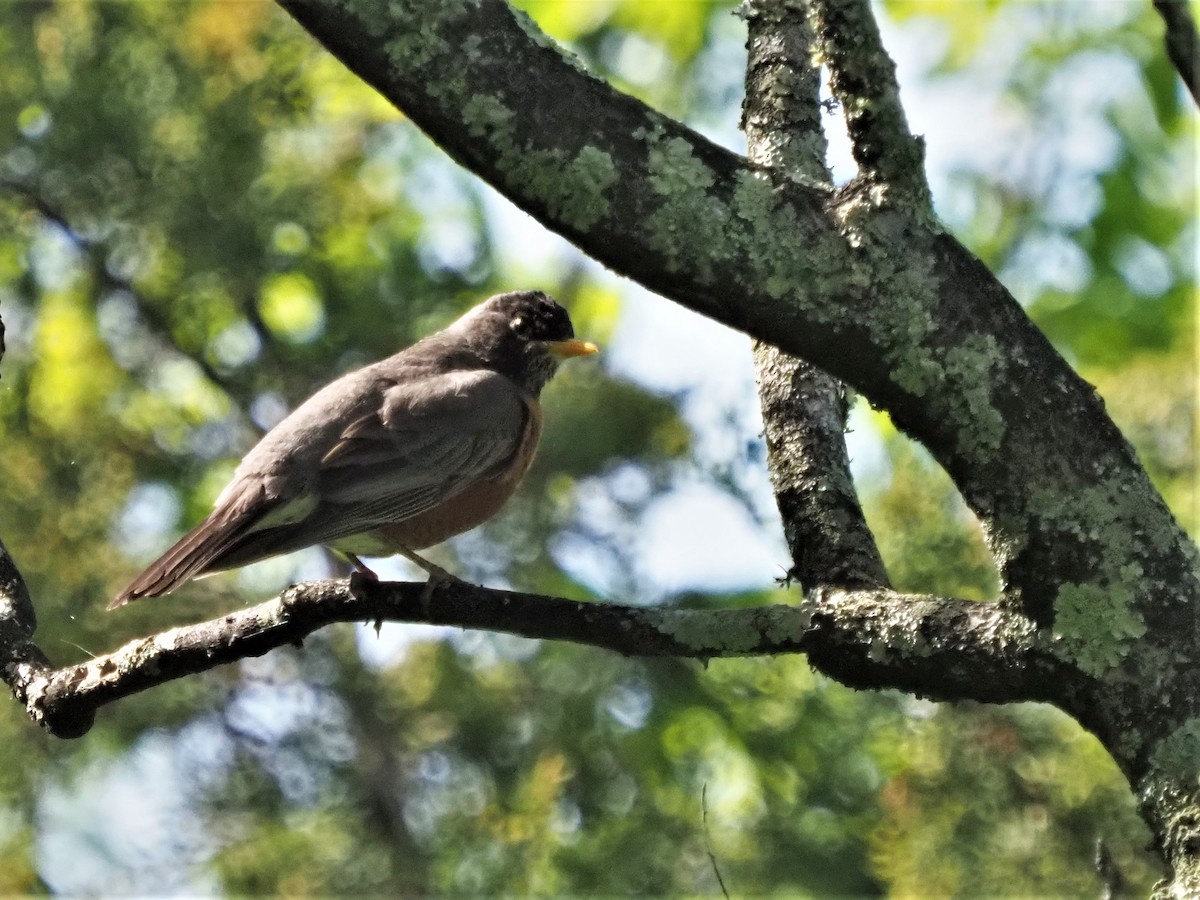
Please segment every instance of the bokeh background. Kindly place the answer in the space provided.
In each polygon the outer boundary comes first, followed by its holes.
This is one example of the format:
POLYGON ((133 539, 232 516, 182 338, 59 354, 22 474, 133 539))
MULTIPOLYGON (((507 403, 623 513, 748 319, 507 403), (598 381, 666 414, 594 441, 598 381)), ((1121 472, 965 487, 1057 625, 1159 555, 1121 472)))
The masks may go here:
MULTIPOLYGON (((332 375, 393 352, 496 290, 535 286, 557 295, 605 355, 566 366, 547 394, 547 433, 532 476, 501 517, 432 554, 477 581, 586 599, 704 608, 800 601, 775 583, 788 564, 767 481, 747 338, 707 322, 601 269, 452 164, 400 114, 358 83, 273 5, 259 0, 19 0, 0 6, 0 307, 9 346, 0 371, 0 532, 30 583, 40 618, 39 642, 59 664, 111 649, 124 640, 266 598, 290 581, 338 570, 319 549, 192 585, 170 598, 104 614, 106 598, 204 513, 255 436, 332 375)), ((1096 845, 1103 840, 1131 894, 1143 896, 1157 874, 1129 790, 1094 738, 1050 707, 928 703, 895 693, 854 693, 812 672, 802 657, 695 662, 627 659, 588 648, 433 628, 332 626, 296 648, 165 686, 105 709, 91 735, 72 743, 43 736, 12 703, 0 707, 0 894, 712 894, 720 891, 713 860, 733 895, 1097 895, 1096 845)), ((1070 361, 1096 385, 1178 516, 1196 533, 1195 111, 1161 51, 1161 25, 1148 2, 888 2, 876 6, 914 130, 927 136, 934 199, 945 223, 998 273, 1070 361)), ((601 76, 737 151, 745 30, 729 3, 529 0, 519 4, 601 76)), ((930 458, 860 400, 848 436, 867 511, 898 587, 988 600, 998 587, 976 523, 930 458)), ((837 179, 854 175, 836 111, 827 116, 837 179)), ((387 576, 415 573, 386 561, 387 576)))

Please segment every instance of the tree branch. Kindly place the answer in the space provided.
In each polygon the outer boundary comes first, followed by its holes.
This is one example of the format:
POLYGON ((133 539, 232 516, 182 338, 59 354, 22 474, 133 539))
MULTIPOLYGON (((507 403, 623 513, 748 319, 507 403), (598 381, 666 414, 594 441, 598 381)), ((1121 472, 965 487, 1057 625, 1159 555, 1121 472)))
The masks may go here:
POLYGON ((352 590, 347 581, 317 581, 292 586, 273 600, 211 620, 142 638, 80 664, 53 669, 28 639, 25 596, 18 574, 16 582, 6 581, 0 624, 0 657, 7 682, 32 719, 60 737, 78 737, 88 730, 98 707, 166 682, 289 644, 298 645, 315 630, 335 622, 395 621, 483 629, 539 639, 565 640, 637 656, 669 656, 700 659, 807 652, 823 659, 837 676, 859 687, 900 687, 925 696, 998 702, 1045 697, 1057 664, 1031 622, 994 605, 881 591, 821 591, 805 607, 769 606, 730 610, 668 610, 570 600, 456 584, 441 584, 427 603, 424 583, 366 583, 352 590))
POLYGON ((790 176, 800 176, 825 185, 832 185, 832 176, 826 164, 827 144, 821 117, 820 92, 820 68, 813 58, 816 40, 809 18, 809 4, 804 0, 747 0, 739 10, 747 25, 747 63, 741 125, 748 138, 748 157, 755 162, 790 176))
POLYGON ((54 671, 49 659, 31 640, 36 628, 36 616, 27 587, 6 547, 0 542, 0 672, 18 700, 25 706, 34 720, 59 737, 77 737, 87 733, 94 720, 94 708, 84 704, 44 713, 37 702, 54 671))
POLYGON ((865 519, 850 470, 844 435, 847 411, 846 389, 833 377, 810 364, 760 342, 754 352, 760 402, 762 407, 769 471, 793 565, 788 574, 805 586, 888 587, 890 583, 880 552, 865 519))
POLYGON ((1187 0, 1153 0, 1153 5, 1164 21, 1165 27, 1164 40, 1167 54, 1196 103, 1200 105, 1200 42, 1195 23, 1188 6, 1187 0))
MULTIPOLYGON (((846 391, 841 382, 809 363, 761 342, 753 351, 768 454, 768 466, 793 564, 788 574, 807 586, 887 587, 889 583, 883 562, 863 514, 851 476, 844 435, 848 410, 846 391)), ((786 174, 832 183, 831 174, 825 164, 826 143, 821 123, 819 96, 819 67, 813 61, 814 37, 803 0, 751 0, 741 8, 748 25, 746 91, 742 117, 750 159, 786 174)))
POLYGON ((820 39, 820 57, 829 66, 831 90, 843 107, 854 158, 858 166, 860 179, 898 191, 908 206, 932 218, 932 200, 924 172, 924 140, 911 134, 900 98, 894 63, 886 52, 869 0, 812 0, 817 33, 820 39))
POLYGON ((793 185, 775 195, 762 169, 592 76, 503 0, 445 3, 399 0, 384 7, 319 0, 278 0, 284 8, 352 70, 400 108, 453 158, 491 184, 522 208, 597 259, 709 317, 766 340, 796 344, 788 323, 743 300, 745 279, 736 270, 740 264, 760 267, 750 220, 732 212, 736 194, 743 197, 749 217, 752 203, 783 206, 795 230, 846 262, 847 250, 824 210, 832 191, 820 185, 793 185))

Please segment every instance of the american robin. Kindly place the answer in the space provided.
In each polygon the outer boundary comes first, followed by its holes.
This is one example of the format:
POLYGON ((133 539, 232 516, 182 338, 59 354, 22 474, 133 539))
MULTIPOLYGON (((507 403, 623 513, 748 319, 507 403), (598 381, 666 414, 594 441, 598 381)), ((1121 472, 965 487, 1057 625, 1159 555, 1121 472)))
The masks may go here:
POLYGON ((492 296, 443 330, 386 359, 350 373, 321 389, 268 432, 241 462, 210 515, 139 575, 109 605, 110 610, 137 598, 165 594, 192 578, 321 543, 341 551, 361 567, 356 555, 408 555, 470 529, 491 517, 513 493, 532 461, 543 423, 539 395, 563 359, 599 352, 594 344, 576 339, 567 311, 543 292, 521 291, 492 296))

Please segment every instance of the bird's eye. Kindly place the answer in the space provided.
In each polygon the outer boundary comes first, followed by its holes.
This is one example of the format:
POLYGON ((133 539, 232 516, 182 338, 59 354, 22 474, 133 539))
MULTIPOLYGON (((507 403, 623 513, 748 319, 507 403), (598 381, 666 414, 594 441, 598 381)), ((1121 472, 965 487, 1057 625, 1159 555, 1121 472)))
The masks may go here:
POLYGON ((520 336, 526 330, 525 325, 525 320, 522 316, 518 315, 511 320, 510 324, 510 328, 520 336))

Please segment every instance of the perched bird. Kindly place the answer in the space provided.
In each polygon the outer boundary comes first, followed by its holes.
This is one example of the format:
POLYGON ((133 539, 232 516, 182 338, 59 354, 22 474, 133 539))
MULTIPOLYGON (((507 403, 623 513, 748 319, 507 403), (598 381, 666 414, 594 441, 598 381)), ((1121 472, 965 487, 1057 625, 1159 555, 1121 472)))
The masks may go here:
POLYGON ((314 394, 266 434, 243 459, 209 515, 120 592, 109 605, 110 610, 137 598, 164 594, 193 578, 321 543, 341 551, 362 568, 355 555, 408 555, 472 528, 491 517, 513 493, 532 461, 543 423, 538 396, 563 359, 597 353, 595 344, 575 339, 569 315, 555 300, 536 290, 494 295, 447 327, 391 357, 343 376, 314 394))

